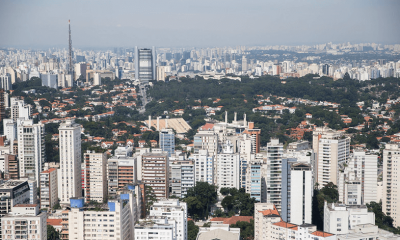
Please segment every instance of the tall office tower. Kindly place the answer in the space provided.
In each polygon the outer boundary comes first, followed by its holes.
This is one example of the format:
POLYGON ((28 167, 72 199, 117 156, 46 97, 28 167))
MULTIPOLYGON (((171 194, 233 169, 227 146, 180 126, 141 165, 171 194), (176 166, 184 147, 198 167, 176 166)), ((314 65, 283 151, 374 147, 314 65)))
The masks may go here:
POLYGON ((145 84, 152 80, 156 80, 156 55, 155 46, 151 49, 146 49, 148 48, 139 49, 136 45, 135 50, 135 79, 139 80, 141 82, 145 83, 145 84))
POLYGON ((169 182, 171 191, 170 194, 171 196, 174 195, 180 198, 184 198, 186 196, 188 189, 193 188, 195 185, 194 162, 193 160, 179 160, 171 162, 170 163, 170 180, 169 182))
POLYGON ((25 177, 36 181, 39 183, 40 176, 40 172, 42 172, 42 166, 45 161, 45 146, 44 141, 45 129, 43 124, 33 124, 33 120, 24 120, 20 122, 17 128, 18 136, 18 152, 20 177, 25 177))
POLYGON ((0 88, 4 90, 5 91, 12 90, 11 75, 8 73, 4 73, 6 74, 0 74, 0 88))
POLYGON ((281 214, 283 221, 300 225, 303 224, 311 224, 312 220, 311 214, 312 210, 313 184, 312 177, 312 169, 310 164, 293 161, 286 159, 282 159, 282 199, 281 214))
POLYGON ((15 121, 17 121, 18 118, 22 118, 26 119, 26 120, 30 118, 31 111, 31 107, 29 104, 25 104, 24 101, 25 100, 22 100, 11 98, 11 118, 15 121))
POLYGON ((345 168, 339 172, 338 190, 339 194, 339 201, 347 205, 364 205, 373 201, 378 202, 377 199, 377 164, 378 160, 377 155, 367 154, 363 151, 357 151, 355 150, 353 155, 350 159, 345 168))
POLYGON ((61 203, 68 204, 71 197, 82 197, 81 166, 81 129, 80 125, 75 123, 74 120, 66 120, 65 122, 60 124, 59 131, 59 148, 61 180, 58 184, 59 184, 58 188, 61 188, 60 195, 59 197, 61 201, 61 203))
POLYGON ((218 135, 216 132, 215 134, 213 130, 200 130, 194 137, 194 153, 199 153, 199 150, 207 150, 210 155, 216 156, 218 152, 218 135))
POLYGON ((188 231, 187 222, 187 205, 185 202, 181 202, 177 199, 166 199, 168 200, 163 200, 155 202, 151 208, 150 213, 150 217, 166 217, 170 220, 176 220, 176 236, 177 234, 176 240, 186 240, 188 231))
POLYGON ((267 145, 267 180, 267 202, 274 204, 277 209, 281 212, 281 201, 282 179, 282 166, 283 144, 279 143, 279 139, 272 139, 267 145))
POLYGON ((172 156, 170 155, 175 153, 175 135, 173 131, 173 129, 162 129, 159 133, 159 142, 160 148, 164 151, 168 153, 168 157, 170 157, 172 156))
POLYGON ((242 56, 242 70, 243 72, 248 70, 247 61, 246 57, 244 56, 242 56))
POLYGON ((2 225, 3 231, 2 235, 2 239, 29 239, 42 240, 47 239, 47 212, 40 212, 38 204, 18 204, 13 207, 11 212, 1 218, 2 225))
POLYGON ((41 208, 43 208, 52 209, 58 202, 58 184, 57 169, 53 168, 51 168, 40 173, 40 204, 41 208))
POLYGON ((70 24, 70 20, 68 21, 69 27, 69 51, 68 55, 69 59, 69 65, 68 74, 69 74, 73 77, 74 73, 73 75, 73 57, 72 46, 71 29, 70 24))
POLYGON ((394 221, 393 224, 396 228, 400 226, 400 212, 400 201, 399 197, 400 193, 397 183, 400 182, 400 174, 398 174, 397 167, 400 166, 400 148, 398 144, 386 144, 385 148, 383 151, 383 192, 382 211, 388 216, 392 217, 394 221))
POLYGON ((96 153, 93 151, 88 150, 84 155, 84 160, 86 169, 85 174, 85 187, 84 192, 86 202, 92 201, 96 201, 102 204, 107 195, 107 158, 105 153, 96 153))
POLYGON ((218 188, 235 188, 240 189, 240 153, 233 153, 233 146, 230 141, 227 141, 221 153, 217 154, 217 165, 216 163, 217 168, 216 172, 217 172, 216 176, 217 180, 216 180, 218 188))
POLYGON ((191 155, 188 160, 193 160, 195 164, 195 183, 198 182, 206 182, 210 184, 214 184, 214 157, 213 155, 209 155, 207 150, 199 150, 199 152, 191 155))
POLYGON ((115 239, 126 240, 135 239, 133 235, 133 222, 135 218, 134 214, 137 213, 135 196, 132 194, 122 194, 117 197, 117 199, 109 200, 106 208, 95 210, 85 207, 84 206, 84 198, 71 198, 70 201, 71 209, 68 216, 69 239, 83 240, 89 238, 94 240, 107 239, 115 239), (91 225, 86 223, 91 222, 91 225), (94 224, 95 221, 98 224, 94 224))
POLYGON ((152 187, 154 193, 157 199, 159 200, 163 198, 168 198, 169 192, 169 161, 168 154, 165 152, 161 153, 146 153, 142 155, 142 182, 147 186, 152 187))
POLYGON ((342 137, 342 133, 323 127, 325 128, 317 128, 313 133, 313 149, 316 154, 316 159, 314 167, 316 175, 315 178, 318 183, 320 188, 331 182, 337 185, 337 180, 338 164, 343 162, 347 162, 350 154, 350 137, 342 137))

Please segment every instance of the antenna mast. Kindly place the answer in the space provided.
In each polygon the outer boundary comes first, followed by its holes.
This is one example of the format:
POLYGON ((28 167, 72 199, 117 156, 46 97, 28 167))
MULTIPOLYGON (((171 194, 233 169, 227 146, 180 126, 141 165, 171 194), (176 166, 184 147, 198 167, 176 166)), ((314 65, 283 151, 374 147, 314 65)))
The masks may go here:
POLYGON ((69 25, 69 72, 67 73, 72 74, 72 78, 73 76, 73 72, 72 57, 72 44, 71 33, 70 20, 68 21, 69 25))

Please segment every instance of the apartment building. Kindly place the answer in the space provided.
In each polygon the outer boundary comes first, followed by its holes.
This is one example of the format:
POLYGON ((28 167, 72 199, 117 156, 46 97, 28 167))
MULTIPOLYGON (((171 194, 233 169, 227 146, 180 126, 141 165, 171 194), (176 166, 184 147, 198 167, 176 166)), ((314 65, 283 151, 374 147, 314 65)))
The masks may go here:
POLYGON ((96 201, 102 203, 106 199, 107 193, 107 160, 106 153, 97 153, 93 151, 88 150, 84 155, 84 160, 86 169, 85 172, 85 185, 84 192, 86 202, 92 201, 96 201))
POLYGON ((59 131, 59 145, 60 167, 60 179, 58 188, 62 189, 61 190, 59 196, 61 203, 65 204, 69 204, 69 199, 72 197, 78 197, 82 196, 82 187, 81 164, 81 129, 80 125, 75 123, 74 120, 66 120, 65 122, 60 124, 59 131))
POLYGON ((46 212, 40 212, 38 204, 18 204, 13 207, 11 212, 1 218, 2 232, 2 239, 19 239, 42 240, 47 240, 47 222, 46 224, 47 217, 46 212))
POLYGON ((192 154, 189 159, 189 160, 193 160, 195 164, 195 182, 206 182, 210 184, 214 184, 214 156, 209 154, 207 150, 198 150, 200 151, 196 154, 192 154))
POLYGON ((183 198, 186 196, 188 189, 194 187, 195 183, 195 171, 194 162, 191 160, 177 160, 170 163, 170 172, 169 177, 170 175, 170 182, 169 180, 171 190, 170 195, 174 195, 183 198))
POLYGON ((282 164, 283 148, 283 144, 279 143, 279 139, 271 139, 267 146, 267 180, 267 202, 274 204, 278 211, 281 211, 281 206, 282 176, 282 164))
POLYGON ((169 160, 168 155, 165 151, 161 153, 146 153, 142 155, 142 181, 146 186, 150 186, 153 190, 156 197, 159 200, 163 198, 168 198, 169 194, 169 160))
POLYGON ((58 182, 57 169, 53 168, 51 168, 40 173, 40 204, 41 208, 46 208, 50 210, 51 209, 58 203, 58 182))
POLYGON ((386 144, 385 148, 383 151, 383 189, 382 210, 386 215, 393 218, 393 224, 396 228, 400 226, 400 200, 398 197, 400 193, 398 185, 398 182, 400 182, 400 174, 398 174, 398 169, 400 166, 400 148, 398 144, 386 144))
POLYGON ((347 205, 364 205, 373 201, 378 203, 377 198, 377 175, 378 171, 377 166, 378 160, 378 156, 374 154, 366 154, 364 150, 359 151, 355 150, 352 157, 350 157, 349 162, 346 164, 344 169, 337 174, 339 174, 338 187, 339 197, 339 201, 347 205))
POLYGON ((221 153, 217 154, 217 161, 216 168, 217 176, 216 174, 217 181, 217 185, 219 189, 224 188, 235 188, 239 189, 240 187, 241 167, 240 169, 241 162, 240 153, 233 153, 233 146, 229 140, 228 140, 225 145, 221 153))

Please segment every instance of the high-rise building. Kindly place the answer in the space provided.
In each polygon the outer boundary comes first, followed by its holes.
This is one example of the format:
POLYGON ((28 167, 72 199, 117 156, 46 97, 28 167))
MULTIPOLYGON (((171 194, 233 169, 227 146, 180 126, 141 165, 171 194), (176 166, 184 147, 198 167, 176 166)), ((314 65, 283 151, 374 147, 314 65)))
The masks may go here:
MULTIPOLYGON (((12 119, 3 119, 3 126, 4 134, 7 138, 12 146, 14 140, 17 140, 17 121, 16 121, 12 119)), ((13 152, 16 154, 18 153, 13 152)))
POLYGON ((149 217, 166 217, 170 220, 176 220, 176 240, 186 240, 188 232, 187 221, 187 205, 185 202, 181 202, 177 199, 168 199, 164 200, 158 201, 151 206, 149 217))
POLYGON ((173 129, 162 129, 159 133, 159 145, 162 150, 168 153, 168 157, 171 157, 171 154, 174 154, 175 150, 175 135, 173 131, 173 129))
POLYGON ((347 205, 364 205, 373 201, 377 203, 377 168, 378 156, 373 154, 367 154, 363 151, 357 151, 355 150, 352 156, 346 165, 344 169, 338 172, 339 176, 338 187, 339 197, 339 201, 347 205))
POLYGON ((15 154, 5 154, 4 157, 4 179, 8 180, 11 179, 19 179, 19 162, 15 154))
POLYGON ((31 111, 31 107, 29 104, 25 104, 24 101, 25 100, 22 100, 11 98, 11 118, 15 121, 17 121, 17 119, 22 118, 28 120, 30 117, 31 111))
POLYGON ((313 149, 316 154, 316 159, 314 167, 316 175, 315 178, 318 183, 320 188, 331 182, 337 186, 337 180, 338 164, 341 163, 347 162, 350 155, 350 137, 342 137, 342 133, 333 130, 328 128, 317 128, 313 133, 313 149))
POLYGON ((90 239, 96 240, 107 239, 114 239, 127 240, 134 239, 133 232, 133 227, 136 219, 135 214, 137 213, 135 196, 132 194, 120 194, 117 199, 109 200, 106 208, 96 209, 89 207, 91 206, 85 207, 83 198, 71 198, 70 201, 71 209, 68 214, 68 221, 69 239, 75 239, 79 240, 90 239))
POLYGON ((136 46, 135 49, 135 78, 141 82, 146 83, 147 83, 152 80, 156 80, 156 55, 155 46, 151 49, 144 48, 140 49, 136 46))
POLYGON ((214 184, 214 157, 213 155, 209 155, 207 150, 199 150, 199 152, 191 155, 189 159, 193 160, 195 164, 195 182, 206 182, 210 184, 214 184))
POLYGON ((195 184, 194 163, 192 160, 178 160, 176 161, 170 162, 170 182, 169 182, 171 190, 170 195, 174 195, 180 198, 184 198, 186 196, 188 189, 193 188, 195 184))
POLYGON ((383 151, 383 189, 382 210, 385 214, 394 219, 393 224, 396 228, 400 226, 400 201, 399 197, 400 193, 397 183, 400 182, 400 174, 398 174, 397 167, 400 166, 400 148, 398 144, 386 144, 385 148, 383 151))
POLYGON ((250 197, 255 198, 257 202, 261 202, 262 186, 262 162, 252 161, 249 165, 248 163, 246 181, 247 181, 246 186, 246 193, 250 193, 250 197))
POLYGON ((82 197, 81 165, 81 129, 80 125, 75 123, 74 120, 66 120, 65 122, 60 124, 59 131, 59 146, 60 166, 60 170, 61 174, 58 188, 61 188, 61 195, 59 196, 61 203, 68 204, 71 197, 82 197))
POLYGON ((52 74, 46 73, 48 74, 41 74, 42 86, 46 86, 47 87, 57 89, 58 87, 58 74, 52 74))
POLYGON ((50 210, 51 209, 58 203, 58 184, 57 169, 53 168, 51 168, 40 173, 40 204, 41 208, 46 208, 50 210))
POLYGON ((267 202, 274 204, 278 211, 281 211, 281 202, 282 180, 282 164, 283 148, 283 144, 279 143, 279 139, 272 139, 267 145, 267 198, 267 202))
POLYGON ((84 155, 84 160, 86 169, 85 172, 85 183, 84 194, 86 202, 92 201, 96 201, 102 203, 106 199, 107 193, 107 171, 106 173, 107 165, 107 158, 105 153, 99 153, 91 152, 89 149, 84 155))
MULTIPOLYGON (((108 187, 108 191, 109 195, 116 195, 117 191, 123 189, 127 184, 131 184, 136 183, 137 179, 137 157, 131 157, 127 155, 119 155, 115 154, 117 155, 108 159, 107 169, 108 187)), ((117 154, 118 147, 116 151, 117 154)))
POLYGON ((18 148, 19 168, 19 172, 20 177, 25 177, 35 181, 39 183, 40 176, 40 172, 42 172, 43 164, 45 161, 45 146, 44 141, 45 129, 43 124, 34 124, 32 120, 24 120, 20 122, 17 128, 18 138, 18 148))
POLYGON ((242 56, 242 71, 244 72, 248 70, 247 61, 246 57, 244 56, 242 56))
POLYGON ((12 90, 11 75, 8 73, 4 73, 6 74, 0 74, 0 88, 4 90, 5 91, 12 90))
POLYGON ((161 153, 146 153, 142 155, 142 181, 146 186, 150 186, 152 188, 155 195, 158 200, 164 198, 168 198, 169 192, 169 160, 168 155, 165 151, 161 153))
POLYGON ((218 134, 214 133, 214 131, 212 130, 200 130, 194 137, 194 153, 199 153, 199 150, 207 150, 210 155, 216 156, 218 152, 218 134))
POLYGON ((312 176, 313 177, 311 165, 306 163, 291 161, 288 159, 282 159, 282 199, 281 214, 283 221, 284 221, 299 225, 306 224, 311 224, 312 220, 311 216, 312 208, 313 184, 312 176))
POLYGON ((222 152, 217 155, 217 161, 216 168, 217 176, 216 174, 218 188, 235 188, 240 189, 240 153, 233 153, 233 146, 229 140, 227 142, 222 151, 222 152))

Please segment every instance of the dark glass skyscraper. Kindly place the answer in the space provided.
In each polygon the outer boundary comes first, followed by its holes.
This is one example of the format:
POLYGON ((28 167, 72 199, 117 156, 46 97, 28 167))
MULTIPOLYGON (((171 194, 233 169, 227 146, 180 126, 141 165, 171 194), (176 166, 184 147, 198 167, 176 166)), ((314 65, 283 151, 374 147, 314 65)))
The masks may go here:
POLYGON ((137 48, 139 47, 135 47, 135 78, 141 82, 147 83, 148 81, 157 79, 156 78, 156 55, 155 46, 151 49, 144 48, 140 49, 137 48))

